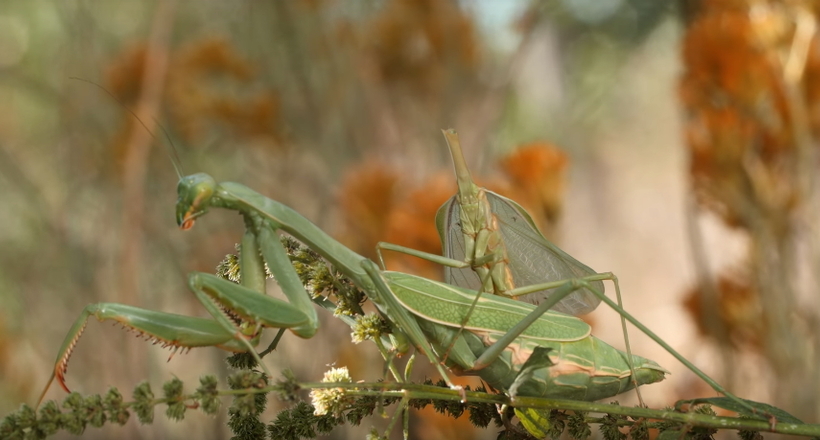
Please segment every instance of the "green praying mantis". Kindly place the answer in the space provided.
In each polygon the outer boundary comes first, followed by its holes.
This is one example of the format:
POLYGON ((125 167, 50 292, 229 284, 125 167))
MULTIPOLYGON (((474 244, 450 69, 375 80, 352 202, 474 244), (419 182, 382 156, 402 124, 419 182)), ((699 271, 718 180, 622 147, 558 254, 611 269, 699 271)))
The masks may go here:
MULTIPOLYGON (((610 397, 638 386, 662 380, 667 372, 653 361, 619 351, 591 335, 589 326, 578 318, 550 310, 560 301, 578 292, 589 293, 612 308, 652 338, 720 392, 733 397, 606 296, 598 286, 610 274, 594 274, 509 289, 508 296, 513 297, 554 289, 551 295, 538 305, 438 282, 403 273, 381 270, 374 262, 359 255, 339 243, 294 210, 237 183, 219 183, 202 172, 180 179, 175 219, 182 230, 187 230, 213 207, 237 211, 244 220, 245 232, 241 241, 239 265, 241 285, 206 273, 190 273, 188 285, 213 319, 184 316, 111 303, 87 305, 69 331, 60 348, 50 380, 40 396, 41 401, 54 379, 67 391, 65 376, 69 358, 90 316, 116 322, 174 350, 213 346, 231 351, 251 353, 264 366, 255 350, 263 327, 286 328, 301 338, 312 338, 318 331, 318 318, 314 303, 292 266, 277 233, 283 231, 305 244, 347 277, 376 305, 398 341, 406 341, 427 357, 450 385, 449 374, 479 376, 491 387, 514 396, 548 397, 590 401, 610 397), (265 294, 266 263, 288 300, 276 299, 265 294)), ((392 347, 399 352, 408 349, 407 344, 397 343, 392 347)))
MULTIPOLYGON (((513 290, 515 287, 528 286, 590 276, 597 273, 553 244, 543 236, 527 211, 516 202, 486 189, 478 187, 473 181, 466 163, 457 133, 451 129, 442 130, 450 150, 455 170, 458 192, 439 209, 436 216, 436 224, 442 244, 443 257, 387 243, 378 243, 378 248, 405 253, 439 263, 444 266, 445 282, 469 289, 539 304, 555 291, 543 290, 523 294, 513 290)), ((590 282, 591 289, 581 288, 561 299, 551 310, 573 315, 580 315, 592 312, 602 301, 592 289, 604 292, 603 282, 590 282)))
MULTIPOLYGON (((443 132, 452 156, 458 189, 458 193, 449 199, 439 210, 436 216, 436 224, 441 238, 444 257, 471 262, 470 268, 445 266, 445 279, 447 283, 539 304, 550 295, 551 291, 539 291, 520 296, 509 294, 516 287, 546 283, 551 281, 584 277, 597 273, 556 246, 544 237, 526 210, 514 201, 478 186, 473 182, 465 160, 457 133, 451 129, 443 132), (479 264, 489 257, 490 261, 485 267, 479 264)), ((579 289, 556 303, 552 310, 572 315, 590 314, 600 303, 600 298, 588 289, 579 289)), ((592 287, 602 292, 604 288, 601 280, 590 283, 592 287)))
MULTIPOLYGON (((591 335, 589 326, 575 317, 548 311, 554 301, 547 301, 538 306, 495 296, 485 296, 476 301, 476 292, 399 272, 381 271, 375 263, 346 248, 292 209, 237 183, 217 183, 207 174, 196 174, 182 178, 178 188, 177 221, 182 229, 190 229, 196 220, 211 208, 224 208, 238 211, 245 220, 246 231, 242 239, 240 256, 241 286, 205 272, 189 275, 189 286, 214 319, 188 317, 110 303, 88 305, 64 339, 49 384, 55 379, 66 390, 65 373, 72 350, 90 317, 117 322, 173 349, 212 346, 232 351, 253 351, 262 327, 288 328, 297 336, 308 338, 317 334, 318 320, 313 303, 290 263, 277 235, 278 230, 286 232, 311 248, 354 282, 378 307, 393 329, 432 361, 442 376, 449 382, 447 367, 451 373, 478 375, 495 388, 508 391, 514 384, 521 396, 546 396, 593 400, 611 396, 630 389, 634 383, 645 384, 661 380, 667 372, 652 361, 636 356, 632 358, 636 377, 632 378, 626 354, 609 346, 591 335), (523 383, 516 383, 517 374, 532 352, 550 348, 550 361, 561 367, 553 370, 543 368, 523 383), (264 295, 264 262, 267 264, 288 299, 284 301, 264 295), (243 321, 239 326, 223 312, 223 307, 243 321), (471 315, 463 325, 463 316, 471 315)), ((588 285, 589 280, 580 279, 562 283, 556 298, 588 285)), ((523 289, 542 289, 550 286, 529 286, 523 289)))
MULTIPOLYGON (((443 257, 384 242, 378 244, 377 248, 408 254, 442 264, 446 283, 481 292, 521 300, 538 305, 558 290, 513 290, 517 287, 548 284, 557 287, 552 281, 575 279, 596 275, 603 278, 588 282, 590 287, 577 289, 556 302, 551 310, 573 315, 580 315, 592 312, 601 302, 598 292, 604 292, 603 280, 612 280, 620 308, 621 297, 617 279, 613 274, 597 274, 594 270, 572 257, 545 238, 527 211, 516 202, 475 184, 468 169, 458 135, 454 129, 442 130, 452 157, 458 192, 440 207, 436 215, 436 225, 441 240, 443 257)), ((631 354, 625 319, 621 319, 627 353, 631 354)), ((639 402, 644 403, 638 391, 639 402)))

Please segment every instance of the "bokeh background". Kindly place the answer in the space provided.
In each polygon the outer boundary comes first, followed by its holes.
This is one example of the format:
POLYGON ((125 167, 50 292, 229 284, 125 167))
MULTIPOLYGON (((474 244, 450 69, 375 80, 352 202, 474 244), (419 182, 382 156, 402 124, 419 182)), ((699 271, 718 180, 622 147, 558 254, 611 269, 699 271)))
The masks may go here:
MULTIPOLYGON (((434 211, 456 190, 441 128, 457 128, 475 180, 526 205, 553 241, 590 267, 618 274, 627 310, 740 396, 773 403, 812 423, 820 421, 818 297, 820 267, 817 138, 820 127, 820 8, 813 0, 659 0, 449 1, 425 0, 252 2, 182 1, 9 1, 0 6, 0 415, 37 400, 64 335, 86 303, 107 301, 205 317, 205 312, 185 286, 188 271, 212 271, 241 235, 242 224, 233 213, 214 211, 184 234, 173 224, 176 176, 169 151, 171 141, 185 172, 208 172, 220 180, 238 181, 292 207, 360 253, 371 257, 379 239, 440 253, 433 223, 434 211), (117 100, 140 116, 144 127, 117 100)), ((176 375, 192 388, 201 374, 225 374, 224 352, 201 348, 168 361, 168 351, 147 345, 115 327, 92 320, 72 357, 67 384, 86 395, 117 386, 126 394, 143 379, 155 387, 176 375)), ((374 346, 350 344, 346 327, 323 313, 323 328, 307 342, 287 334, 279 350, 265 359, 273 371, 291 368, 301 380, 318 380, 330 364, 349 366, 355 379, 377 380, 384 368, 374 346)), ((642 391, 651 408, 714 393, 648 338, 632 330, 633 351, 656 360, 674 373, 667 380, 642 391)), ((158 413, 155 425, 87 430, 87 438, 225 438, 225 412, 215 419, 191 412, 182 423, 166 422, 158 413)), ((496 430, 472 431, 467 421, 414 413, 411 429, 414 438, 495 438, 496 430)), ((597 335, 622 348, 619 317, 604 306, 587 317, 597 335)), ((441 268, 390 254, 388 267, 437 278, 441 268)), ((363 431, 338 428, 333 438, 363 437, 363 431)), ((270 400, 270 418, 284 404, 270 400)), ((385 426, 378 416, 363 425, 385 426)), ((631 394, 618 398, 623 404, 635 403, 631 394)), ((55 386, 46 398, 64 397, 55 386)))

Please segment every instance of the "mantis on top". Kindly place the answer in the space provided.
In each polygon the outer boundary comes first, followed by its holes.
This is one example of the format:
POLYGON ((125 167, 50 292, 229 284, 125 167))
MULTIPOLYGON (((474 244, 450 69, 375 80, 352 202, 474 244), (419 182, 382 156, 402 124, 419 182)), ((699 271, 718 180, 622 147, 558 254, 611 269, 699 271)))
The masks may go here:
MULTIPOLYGON (((458 193, 449 199, 439 210, 436 216, 436 224, 441 238, 444 256, 458 260, 473 261, 473 268, 445 267, 445 281, 452 284, 508 297, 514 287, 519 287, 588 276, 597 273, 559 248, 545 238, 524 208, 514 201, 478 186, 473 181, 465 161, 457 133, 451 129, 443 131, 453 159, 458 188, 458 193), (478 264, 489 257, 490 261, 483 265, 478 264)), ((587 314, 594 310, 601 301, 596 295, 587 289, 580 289, 558 302, 552 310, 574 315, 587 314)), ((516 297, 518 299, 538 305, 553 292, 544 290, 516 297)), ((601 280, 590 283, 597 289, 603 292, 604 288, 601 280)))
MULTIPOLYGON (((575 315, 591 313, 601 303, 601 295, 604 291, 603 280, 611 280, 615 287, 618 306, 623 307, 617 277, 610 273, 599 274, 559 248, 544 237, 527 211, 516 202, 479 186, 474 183, 466 163, 457 132, 452 129, 442 130, 452 156, 458 192, 440 207, 436 215, 436 224, 442 244, 443 256, 428 253, 380 241, 377 247, 416 256, 444 265, 444 282, 480 292, 517 299, 538 305, 560 290, 557 288, 570 280, 584 280, 585 284, 556 302, 550 310, 575 315), (538 290, 527 289, 525 294, 513 289, 544 284, 549 287, 538 290)), ((621 316, 626 353, 631 354, 625 317, 621 316)), ((644 403, 636 384, 634 383, 639 401, 644 403)), ((471 311, 463 319, 468 321, 471 311)))
MULTIPOLYGON (((538 305, 556 290, 551 289, 515 296, 512 292, 517 287, 588 277, 597 273, 559 248, 544 237, 527 211, 516 202, 479 186, 474 183, 465 161, 457 133, 451 129, 443 131, 452 156, 459 191, 439 208, 436 217, 436 224, 442 244, 443 257, 388 243, 379 243, 378 247, 416 256, 444 265, 445 282, 478 291, 514 298, 538 305)), ((552 310, 573 315, 580 315, 592 312, 602 302, 590 289, 584 288, 572 293, 557 303, 552 310)), ((589 284, 603 293, 604 289, 602 281, 594 281, 589 284)))

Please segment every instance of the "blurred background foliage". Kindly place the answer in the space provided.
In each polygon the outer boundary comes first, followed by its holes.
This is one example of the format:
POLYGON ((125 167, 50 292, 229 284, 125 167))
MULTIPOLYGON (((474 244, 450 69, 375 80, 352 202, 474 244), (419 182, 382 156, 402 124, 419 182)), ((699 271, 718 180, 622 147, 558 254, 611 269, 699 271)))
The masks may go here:
MULTIPOLYGON (((216 211, 182 234, 173 223, 176 176, 169 151, 171 140, 185 172, 208 172, 220 180, 236 180, 291 206, 360 253, 372 257, 379 239, 439 253, 433 213, 456 189, 440 128, 456 127, 477 181, 526 205, 552 240, 588 266, 618 274, 628 310, 743 397, 769 401, 811 422, 818 422, 818 275, 820 271, 817 140, 820 121, 820 49, 817 28, 818 6, 810 0, 658 0, 454 1, 421 0, 252 2, 90 1, 33 2, 14 0, 0 3, 0 319, 0 414, 35 401, 67 329, 86 304, 103 300, 198 316, 205 313, 185 287, 188 271, 212 271, 241 235, 242 225, 235 216, 216 211), (138 114, 145 127, 116 100, 138 114)), ((201 374, 224 371, 223 352, 202 348, 166 361, 168 353, 135 340, 126 333, 92 321, 72 358, 68 385, 84 393, 104 392, 111 385, 127 390, 145 378, 156 385, 175 375, 191 384, 201 374)), ((352 346, 345 328, 326 315, 318 336, 305 342, 289 334, 268 361, 274 371, 291 367, 302 380, 317 380, 330 363, 349 366, 356 380, 380 378, 384 366, 373 346, 352 346)), ((652 342, 632 331, 633 351, 654 359, 675 373, 663 383, 643 389, 651 407, 667 406, 677 399, 714 394, 652 342)), ((225 419, 191 415, 183 422, 89 431, 85 437, 226 437, 225 419)), ((414 415, 410 433, 417 438, 495 438, 495 431, 470 431, 468 424, 425 413, 414 415)), ((617 315, 603 308, 586 317, 609 343, 623 346, 617 315)), ((388 255, 387 267, 436 278, 442 270, 421 261, 388 255)), ((338 430, 335 437, 362 436, 362 431, 338 430)), ((271 415, 283 404, 271 400, 271 415)), ((47 397, 62 398, 56 387, 47 397)))

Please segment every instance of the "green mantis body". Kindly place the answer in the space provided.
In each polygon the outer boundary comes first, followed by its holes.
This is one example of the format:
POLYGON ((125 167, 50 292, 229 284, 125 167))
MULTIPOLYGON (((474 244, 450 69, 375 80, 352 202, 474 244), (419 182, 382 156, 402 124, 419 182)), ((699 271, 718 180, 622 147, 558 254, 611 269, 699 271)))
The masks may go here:
MULTIPOLYGON (((509 297, 513 288, 588 276, 594 274, 593 270, 554 245, 542 235, 532 218, 518 203, 484 188, 478 187, 473 181, 466 164, 457 134, 453 129, 443 131, 452 156, 459 191, 441 207, 436 216, 436 223, 445 257, 470 263, 470 267, 457 267, 445 266, 445 281, 451 284, 509 297), (488 256, 493 256, 485 265, 478 264, 488 256)), ((573 315, 586 314, 595 309, 601 300, 589 289, 579 289, 557 303, 553 310, 573 315)), ((537 291, 517 298, 537 305, 550 295, 552 291, 537 291)), ((603 292, 604 288, 602 282, 596 281, 593 288, 603 292)))
MULTIPOLYGON (((446 353, 447 367, 458 374, 478 375, 494 388, 508 391, 516 384, 517 394, 524 396, 562 398, 591 401, 613 396, 633 387, 627 355, 591 335, 589 326, 578 318, 550 311, 542 312, 529 304, 496 296, 486 296, 479 299, 472 310, 476 292, 397 272, 383 272, 391 291, 405 308, 411 312, 439 357, 446 353), (526 381, 518 380, 522 367, 537 348, 548 349, 552 367, 536 369, 526 381), (533 314, 541 314, 525 327, 522 333, 509 343, 508 339, 514 324, 526 321, 533 314), (497 349, 503 349, 495 359, 488 359, 497 349), (469 320, 462 326, 463 317, 470 311, 469 320)), ((638 384, 647 384, 662 380, 666 371, 654 362, 634 355, 635 379, 638 384)), ((574 286, 567 285, 567 291, 574 286)))
POLYGON ((246 231, 242 240, 240 265, 242 286, 209 274, 191 273, 188 284, 215 320, 174 315, 117 304, 100 304, 88 306, 67 335, 58 355, 53 374, 65 389, 65 373, 69 356, 89 316, 116 321, 174 349, 213 345, 232 351, 252 351, 262 327, 287 328, 300 337, 309 338, 317 332, 318 322, 314 306, 293 268, 276 232, 285 231, 315 251, 352 280, 376 305, 395 333, 401 334, 436 365, 443 377, 447 378, 442 361, 452 373, 478 375, 494 388, 527 396, 546 396, 593 400, 615 395, 634 386, 660 381, 666 372, 653 361, 634 356, 632 360, 635 376, 631 375, 627 355, 591 336, 589 326, 575 317, 547 311, 556 301, 580 288, 590 289, 595 277, 561 284, 554 298, 538 306, 489 295, 479 297, 477 292, 401 273, 380 271, 374 263, 343 246, 292 209, 236 183, 216 183, 209 175, 197 174, 182 178, 178 188, 177 221, 182 229, 187 229, 211 208, 223 208, 238 211, 245 220, 246 231), (265 261, 289 300, 285 301, 264 295, 265 261), (548 350, 549 360, 526 374, 520 373, 531 353, 548 350), (242 320, 241 326, 225 314, 225 309, 242 320))
MULTIPOLYGON (((443 131, 452 156, 459 191, 440 207, 436 216, 436 224, 442 245, 442 257, 387 243, 379 243, 379 248, 405 253, 444 265, 444 282, 469 289, 539 304, 556 291, 549 289, 522 294, 515 292, 515 288, 592 276, 596 272, 557 247, 544 237, 527 211, 514 201, 476 185, 471 178, 456 132, 452 129, 443 131)), ((590 314, 602 301, 594 291, 604 292, 603 283, 599 280, 591 283, 589 288, 583 287, 568 295, 555 305, 553 310, 573 315, 590 314)))
MULTIPOLYGON (((617 278, 611 273, 599 274, 557 247, 544 237, 529 214, 516 202, 477 186, 472 180, 456 132, 450 129, 443 132, 452 156, 459 191, 437 211, 436 222, 443 249, 443 257, 380 242, 380 247, 410 254, 442 264, 445 269, 445 281, 451 284, 502 297, 517 298, 538 305, 537 310, 553 310, 573 315, 590 313, 603 301, 620 314, 627 353, 630 353, 626 322, 630 322, 661 346, 718 392, 723 394, 738 407, 754 411, 749 403, 734 396, 681 355, 622 308, 617 278), (618 305, 603 295, 603 280, 611 280, 615 287, 618 305), (576 287, 565 290, 568 282, 576 287)), ((632 366, 633 379, 640 380, 639 363, 632 366)), ((484 299, 479 293, 476 303, 484 299)), ((521 322, 532 322, 526 319, 521 322)))

